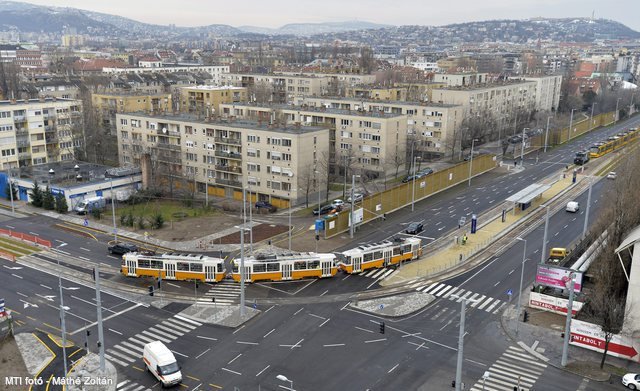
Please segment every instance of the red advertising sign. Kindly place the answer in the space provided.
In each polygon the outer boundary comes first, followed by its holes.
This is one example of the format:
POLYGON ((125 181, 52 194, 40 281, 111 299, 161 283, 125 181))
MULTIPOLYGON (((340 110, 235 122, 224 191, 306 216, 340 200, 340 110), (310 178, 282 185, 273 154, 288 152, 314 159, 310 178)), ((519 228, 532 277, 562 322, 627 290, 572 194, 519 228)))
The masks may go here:
POLYGON ((570 285, 571 277, 572 272, 574 275, 574 292, 580 292, 582 285, 582 272, 577 272, 570 269, 555 266, 545 265, 538 265, 536 277, 536 284, 563 289, 569 289, 570 285))
MULTIPOLYGON (((531 292, 529 298, 529 306, 531 307, 540 308, 547 311, 563 315, 567 313, 568 301, 567 299, 556 297, 535 292, 531 292)), ((581 309, 584 303, 574 300, 572 307, 572 315, 575 316, 581 309)))
MULTIPOLYGON (((601 328, 597 325, 577 320, 572 320, 571 327, 571 344, 600 352, 604 351, 605 345, 605 337, 601 328)), ((638 341, 635 341, 631 338, 619 335, 613 335, 609 343, 608 350, 608 354, 614 356, 629 359, 640 363, 640 355, 637 348, 638 341)))

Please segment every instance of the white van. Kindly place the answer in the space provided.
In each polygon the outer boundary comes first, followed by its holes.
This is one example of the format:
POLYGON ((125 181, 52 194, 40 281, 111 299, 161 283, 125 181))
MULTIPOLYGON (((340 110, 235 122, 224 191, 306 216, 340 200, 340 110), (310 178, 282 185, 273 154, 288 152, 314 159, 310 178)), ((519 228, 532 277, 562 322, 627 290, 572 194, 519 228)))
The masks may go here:
POLYGON ((566 207, 566 211, 569 212, 574 213, 578 212, 579 208, 579 203, 575 201, 569 201, 566 207))
POLYGON ((166 387, 178 384, 182 381, 182 375, 178 364, 172 352, 160 341, 157 341, 146 344, 144 347, 143 354, 143 360, 146 366, 147 370, 151 372, 161 383, 162 387, 166 387))

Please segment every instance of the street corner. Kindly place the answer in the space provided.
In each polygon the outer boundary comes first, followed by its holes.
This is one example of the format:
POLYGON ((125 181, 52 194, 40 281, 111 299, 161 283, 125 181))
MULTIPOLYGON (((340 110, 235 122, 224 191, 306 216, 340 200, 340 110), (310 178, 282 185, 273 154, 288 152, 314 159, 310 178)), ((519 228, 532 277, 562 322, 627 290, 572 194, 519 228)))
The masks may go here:
POLYGON ((104 360, 104 371, 100 365, 100 357, 96 354, 92 353, 88 353, 78 360, 69 372, 67 378, 69 379, 67 387, 67 391, 112 391, 116 390, 118 382, 118 375, 115 366, 107 360, 104 360))
POLYGON ((25 364, 28 372, 32 376, 34 376, 40 372, 55 358, 55 355, 39 337, 31 333, 22 333, 14 335, 20 353, 25 364))
POLYGON ((384 297, 367 300, 363 300, 353 301, 349 306, 350 308, 379 316, 390 317, 400 317, 412 314, 421 310, 430 304, 435 300, 435 296, 418 292, 414 292, 399 295, 384 297))

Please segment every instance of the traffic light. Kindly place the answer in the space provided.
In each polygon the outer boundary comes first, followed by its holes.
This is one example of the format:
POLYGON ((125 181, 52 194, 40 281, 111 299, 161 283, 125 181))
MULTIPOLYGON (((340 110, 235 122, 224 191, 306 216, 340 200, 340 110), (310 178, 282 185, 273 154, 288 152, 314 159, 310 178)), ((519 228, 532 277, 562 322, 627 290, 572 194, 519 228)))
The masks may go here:
POLYGON ((525 310, 524 309, 523 318, 523 322, 527 322, 529 318, 529 313, 525 310))
POLYGON ((212 299, 212 303, 215 303, 215 297, 210 298, 212 299))
POLYGON ((92 278, 95 282, 96 278, 96 270, 94 267, 92 270, 92 278))
POLYGON ((385 332, 385 324, 384 322, 380 322, 380 331, 378 331, 382 334, 386 333, 385 332))
POLYGON ((320 238, 318 234, 315 235, 315 240, 318 241, 319 241, 319 237, 320 238))
POLYGON ((149 296, 154 296, 154 288, 151 284, 148 288, 149 294, 149 296))

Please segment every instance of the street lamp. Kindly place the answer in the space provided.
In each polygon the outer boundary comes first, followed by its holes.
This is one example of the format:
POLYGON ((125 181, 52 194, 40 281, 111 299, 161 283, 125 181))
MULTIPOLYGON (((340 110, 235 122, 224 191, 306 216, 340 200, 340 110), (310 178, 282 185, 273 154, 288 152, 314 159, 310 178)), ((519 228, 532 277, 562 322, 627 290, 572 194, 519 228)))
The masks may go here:
POLYGON ((469 168, 468 186, 470 187, 471 185, 472 171, 473 155, 474 145, 475 141, 479 141, 476 139, 472 139, 472 143, 471 150, 469 168))
POLYGON ((355 206, 354 191, 355 183, 355 179, 356 177, 360 178, 360 175, 352 175, 351 199, 351 207, 350 216, 351 220, 350 229, 350 238, 354 238, 355 222, 354 212, 355 206))
POLYGON ((527 240, 519 237, 516 238, 516 239, 524 242, 522 265, 518 295, 517 312, 516 327, 515 329, 516 337, 518 333, 519 319, 521 308, 521 296, 523 281, 524 270, 524 266, 526 259, 526 246, 527 240))
POLYGON ((113 189, 113 178, 110 178, 110 186, 111 196, 112 216, 114 238, 116 244, 118 239, 117 234, 116 220, 115 213, 115 201, 113 189))
POLYGON ((288 243, 288 247, 289 251, 291 251, 291 247, 292 233, 291 234, 292 229, 291 220, 291 212, 292 206, 291 197, 289 200, 288 210, 289 214, 288 229, 289 227, 288 243))
POLYGON ((629 111, 629 116, 630 118, 633 113, 633 107, 634 103, 633 102, 635 94, 636 93, 632 93, 631 98, 630 106, 629 111))
POLYGON ((570 141, 571 137, 572 128, 573 120, 573 114, 576 109, 572 109, 571 112, 570 122, 568 136, 568 141, 570 141))
POLYGON ((282 375, 277 375, 276 378, 281 381, 289 382, 290 384, 289 390, 290 389, 291 391, 295 390, 293 388, 293 384, 292 380, 288 379, 286 376, 282 375))
POLYGON ((455 386, 455 390, 459 391, 463 390, 462 379, 462 373, 463 353, 465 330, 465 316, 466 306, 468 302, 477 303, 481 300, 472 300, 462 297, 455 295, 451 295, 450 298, 456 299, 461 302, 461 308, 459 330, 458 350, 456 371, 455 386))
POLYGON ((548 141, 549 123, 549 122, 552 117, 553 116, 548 116, 547 121, 545 137, 544 148, 544 153, 548 152, 547 151, 548 141))
POLYGON ((12 214, 15 215, 14 201, 13 194, 13 187, 11 173, 11 167, 8 162, 8 156, 6 160, 8 168, 7 167, 8 177, 10 198, 11 204, 12 214))
POLYGON ((619 118, 618 112, 618 108, 619 102, 621 99, 622 98, 617 98, 616 104, 615 115, 615 122, 617 122, 619 118))
POLYGON ((525 135, 526 135, 525 131, 531 129, 529 128, 523 128, 522 136, 521 153, 521 159, 520 164, 522 168, 524 165, 524 158, 525 140, 525 135))
MULTIPOLYGON (((321 193, 319 183, 319 177, 318 179, 319 172, 316 170, 314 170, 314 173, 316 185, 318 189, 318 218, 320 218, 321 214, 321 193)), ((319 252, 318 251, 318 238, 319 232, 316 227, 315 253, 319 252)))
POLYGON ((421 160, 421 157, 417 156, 415 156, 412 163, 413 165, 412 170, 413 174, 412 189, 412 205, 411 210, 414 211, 415 195, 415 183, 417 175, 416 171, 415 170, 416 160, 421 160))
POLYGON ((593 129, 594 125, 593 123, 593 119, 594 113, 595 105, 597 105, 597 102, 593 102, 591 112, 591 124, 590 129, 593 129))

